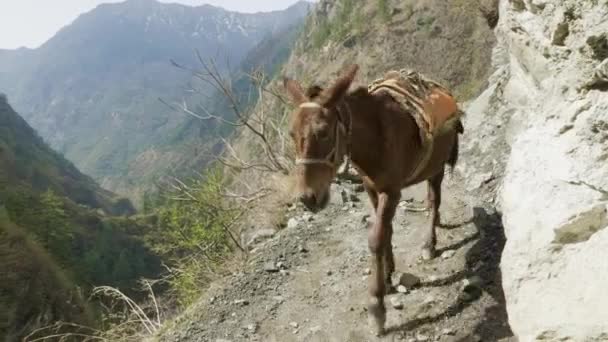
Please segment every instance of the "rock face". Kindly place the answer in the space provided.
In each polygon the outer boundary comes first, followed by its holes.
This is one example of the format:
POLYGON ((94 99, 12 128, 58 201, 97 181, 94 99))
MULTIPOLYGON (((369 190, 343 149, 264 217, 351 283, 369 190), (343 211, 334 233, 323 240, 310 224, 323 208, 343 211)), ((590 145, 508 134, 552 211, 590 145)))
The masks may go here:
POLYGON ((502 212, 507 240, 501 263, 502 278, 511 328, 521 341, 549 340, 592 341, 608 340, 608 265, 605 261, 608 242, 608 95, 601 89, 584 87, 595 78, 604 58, 602 36, 608 29, 608 7, 604 1, 558 1, 536 0, 514 1, 500 0, 500 20, 496 29, 498 43, 493 56, 495 72, 486 91, 468 106, 466 131, 477 136, 464 144, 464 152, 471 158, 464 158, 462 169, 467 175, 497 172, 499 189, 496 201, 502 212))

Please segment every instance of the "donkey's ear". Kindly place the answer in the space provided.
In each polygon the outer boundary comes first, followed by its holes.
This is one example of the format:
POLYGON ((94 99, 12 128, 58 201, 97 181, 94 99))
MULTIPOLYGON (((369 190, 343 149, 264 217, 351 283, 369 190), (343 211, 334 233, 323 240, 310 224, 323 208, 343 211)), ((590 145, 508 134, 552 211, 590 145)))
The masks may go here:
POLYGON ((284 86, 288 93, 292 101, 295 105, 299 105, 307 101, 307 99, 299 83, 292 79, 285 77, 283 81, 284 86))
POLYGON ((323 104, 328 107, 331 107, 341 100, 343 96, 345 96, 358 71, 359 67, 356 63, 348 67, 343 71, 341 75, 332 87, 326 90, 322 95, 323 100, 323 104))

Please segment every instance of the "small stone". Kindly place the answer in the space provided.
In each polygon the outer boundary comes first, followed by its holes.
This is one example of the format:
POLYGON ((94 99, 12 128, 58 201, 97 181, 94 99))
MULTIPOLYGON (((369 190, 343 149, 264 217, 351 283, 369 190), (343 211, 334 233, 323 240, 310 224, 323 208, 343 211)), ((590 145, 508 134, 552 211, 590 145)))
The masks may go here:
POLYGON ((399 285, 402 285, 409 289, 410 289, 420 284, 421 281, 420 278, 412 274, 408 273, 399 273, 401 274, 397 274, 397 280, 396 284, 392 284, 396 287, 399 285))
POLYGON ((275 273, 279 271, 279 269, 274 262, 266 262, 268 263, 264 264, 264 271, 271 273, 275 273))
POLYGON ((247 246, 260 242, 264 240, 272 238, 275 235, 276 231, 275 229, 262 229, 254 232, 251 235, 248 242, 247 241, 247 246))
POLYGON ((392 307, 398 310, 400 310, 404 308, 404 304, 401 299, 401 298, 397 296, 393 296, 390 300, 392 307))
POLYGON ((445 250, 441 255, 441 256, 443 259, 447 259, 451 258, 455 255, 456 251, 454 250, 445 250))
POLYGON ((454 329, 450 328, 445 328, 442 330, 442 334, 445 335, 449 335, 451 336, 455 334, 455 333, 454 329))
POLYGON ((289 325, 294 328, 297 329, 299 326, 300 325, 296 322, 290 322, 289 325))
POLYGON ((466 291, 469 289, 474 289, 476 288, 480 290, 483 284, 483 280, 478 276, 474 276, 463 280, 462 290, 466 291))
POLYGON ((463 292, 462 297, 465 301, 470 302, 475 300, 480 297, 482 293, 482 289, 483 281, 479 276, 474 276, 464 280, 462 284, 462 290, 463 292))
POLYGON ((209 299, 209 303, 212 304, 216 301, 216 297, 212 297, 209 299))
POLYGON ((349 208, 347 205, 342 207, 342 211, 348 211, 349 209, 349 208))
POLYGON ((404 294, 408 292, 407 288, 406 287, 402 285, 398 285, 397 287, 397 291, 398 293, 402 293, 404 294))
POLYGON ((298 227, 299 226, 299 222, 298 219, 294 218, 290 218, 287 223, 287 228, 290 229, 294 229, 298 227))
POLYGON ((494 179, 494 174, 491 172, 488 172, 484 173, 477 173, 472 176, 467 183, 468 183, 467 190, 472 192, 473 191, 477 189, 494 179))
POLYGON ((434 296, 430 295, 426 297, 423 303, 429 305, 427 304, 431 304, 436 302, 436 298, 434 296))
POLYGON ((240 299, 239 300, 235 300, 233 304, 240 305, 244 306, 249 305, 249 301, 248 300, 240 299))
POLYGON ((340 193, 342 201, 343 204, 347 204, 349 201, 351 197, 351 196, 350 192, 346 189, 342 189, 340 193))
POLYGON ((307 248, 303 246, 299 246, 298 249, 300 253, 308 253, 308 249, 305 249, 307 248))
POLYGON ((307 213, 302 216, 302 220, 306 222, 312 222, 314 220, 314 216, 312 214, 308 213, 307 213))
POLYGON ((276 267, 281 270, 287 269, 288 267, 286 266, 284 262, 280 261, 276 263, 276 267))
POLYGON ((255 332, 257 329, 257 324, 254 323, 252 324, 247 325, 247 330, 252 331, 250 332, 255 332))
POLYGON ((416 340, 419 341, 427 341, 431 338, 429 336, 421 333, 417 333, 416 336, 416 340))
POLYGON ((365 275, 369 275, 371 274, 371 270, 370 268, 366 268, 363 273, 365 275))
POLYGON ((314 333, 321 331, 321 326, 313 326, 315 327, 311 327, 310 330, 313 334, 314 333))

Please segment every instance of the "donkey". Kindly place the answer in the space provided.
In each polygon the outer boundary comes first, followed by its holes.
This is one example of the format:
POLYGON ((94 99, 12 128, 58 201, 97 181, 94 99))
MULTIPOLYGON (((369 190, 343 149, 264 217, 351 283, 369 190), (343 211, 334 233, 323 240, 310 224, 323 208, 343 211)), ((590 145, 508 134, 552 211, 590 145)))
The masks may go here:
POLYGON ((360 87, 348 92, 359 67, 353 64, 344 71, 331 87, 326 89, 314 85, 305 92, 296 80, 284 78, 284 86, 292 102, 296 107, 291 117, 290 134, 295 146, 296 158, 297 197, 309 211, 317 212, 325 208, 329 201, 329 189, 339 167, 347 155, 360 175, 376 215, 375 222, 368 228, 368 244, 371 254, 372 274, 370 278, 368 310, 372 324, 377 335, 383 335, 386 316, 384 297, 391 284, 391 276, 395 269, 395 265, 391 241, 393 232, 392 221, 399 203, 402 189, 424 181, 428 181, 428 204, 431 210, 431 221, 422 250, 422 257, 427 260, 434 257, 436 240, 435 226, 440 223, 441 187, 446 164, 453 168, 458 159, 458 134, 463 132, 459 119, 456 127, 435 138, 429 160, 413 180, 410 176, 424 153, 420 139, 419 127, 411 115, 383 90, 371 94, 366 87, 360 87))

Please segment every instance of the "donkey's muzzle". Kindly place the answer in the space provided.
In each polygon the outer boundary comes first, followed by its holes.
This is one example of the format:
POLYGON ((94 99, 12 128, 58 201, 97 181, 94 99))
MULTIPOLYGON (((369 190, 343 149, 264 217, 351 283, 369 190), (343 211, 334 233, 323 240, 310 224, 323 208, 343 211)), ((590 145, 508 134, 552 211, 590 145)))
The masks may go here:
POLYGON ((302 194, 298 197, 299 201, 304 205, 306 209, 310 211, 315 213, 325 208, 329 201, 329 192, 324 192, 319 195, 313 192, 307 192, 302 194))

